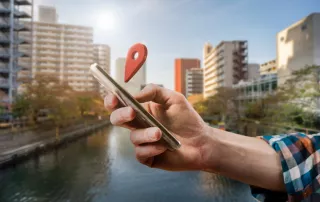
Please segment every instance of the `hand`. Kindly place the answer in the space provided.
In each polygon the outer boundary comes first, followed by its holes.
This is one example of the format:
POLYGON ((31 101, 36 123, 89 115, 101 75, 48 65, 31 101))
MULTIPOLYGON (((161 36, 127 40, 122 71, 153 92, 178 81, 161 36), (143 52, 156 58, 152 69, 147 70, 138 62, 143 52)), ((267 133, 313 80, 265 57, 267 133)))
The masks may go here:
POLYGON ((151 84, 146 87, 135 97, 145 108, 151 114, 169 130, 173 133, 176 138, 180 141, 182 145, 180 149, 172 152, 167 150, 166 146, 158 142, 162 135, 160 129, 156 128, 136 129, 134 126, 127 124, 135 118, 135 111, 130 107, 126 107, 115 109, 118 104, 117 98, 113 94, 108 94, 105 99, 105 105, 108 110, 113 111, 110 117, 111 122, 113 125, 125 127, 131 129, 130 138, 135 147, 136 158, 141 163, 151 167, 174 171, 187 170, 199 170, 203 169, 203 148, 208 148, 207 144, 209 139, 210 128, 201 118, 185 98, 182 94, 151 84))

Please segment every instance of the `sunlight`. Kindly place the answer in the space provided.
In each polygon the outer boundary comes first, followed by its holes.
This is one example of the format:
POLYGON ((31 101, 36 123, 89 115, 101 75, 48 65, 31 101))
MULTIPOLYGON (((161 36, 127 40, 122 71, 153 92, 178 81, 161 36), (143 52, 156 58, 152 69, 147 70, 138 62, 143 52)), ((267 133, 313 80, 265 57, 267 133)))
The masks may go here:
POLYGON ((107 31, 111 31, 115 30, 115 15, 111 12, 104 12, 106 13, 101 13, 97 18, 97 28, 100 30, 107 31))

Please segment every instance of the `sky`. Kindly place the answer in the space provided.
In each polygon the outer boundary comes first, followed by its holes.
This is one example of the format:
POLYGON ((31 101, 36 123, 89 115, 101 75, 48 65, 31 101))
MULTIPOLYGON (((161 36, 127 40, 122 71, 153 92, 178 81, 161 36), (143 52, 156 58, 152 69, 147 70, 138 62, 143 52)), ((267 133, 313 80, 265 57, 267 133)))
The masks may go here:
POLYGON ((36 11, 38 5, 56 6, 59 17, 59 23, 63 23, 90 26, 94 28, 94 43, 108 44, 111 48, 111 67, 114 74, 115 60, 120 57, 125 57, 129 48, 134 44, 138 42, 144 43, 148 48, 147 71, 147 83, 161 84, 170 89, 174 89, 174 58, 197 58, 202 60, 202 51, 204 43, 209 42, 214 46, 223 40, 248 40, 249 63, 262 63, 276 58, 276 34, 295 22, 314 12, 320 12, 320 0, 201 0, 35 0, 36 11), (114 23, 110 22, 109 18, 114 18, 114 23))

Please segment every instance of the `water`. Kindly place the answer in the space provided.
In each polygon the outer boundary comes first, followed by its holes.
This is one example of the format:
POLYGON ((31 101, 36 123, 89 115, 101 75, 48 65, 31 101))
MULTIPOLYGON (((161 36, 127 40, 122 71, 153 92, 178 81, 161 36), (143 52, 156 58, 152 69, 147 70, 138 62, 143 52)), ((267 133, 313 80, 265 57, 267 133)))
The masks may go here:
POLYGON ((248 186, 238 182, 228 180, 219 176, 202 172, 170 172, 149 168, 139 164, 135 159, 132 145, 130 144, 127 130, 115 127, 109 127, 100 131, 93 135, 70 144, 64 147, 28 161, 15 167, 0 171, 0 202, 29 201, 46 202, 46 201, 77 202, 83 201, 92 202, 112 201, 120 202, 125 201, 154 202, 167 201, 182 201, 186 202, 193 201, 253 201, 248 186))

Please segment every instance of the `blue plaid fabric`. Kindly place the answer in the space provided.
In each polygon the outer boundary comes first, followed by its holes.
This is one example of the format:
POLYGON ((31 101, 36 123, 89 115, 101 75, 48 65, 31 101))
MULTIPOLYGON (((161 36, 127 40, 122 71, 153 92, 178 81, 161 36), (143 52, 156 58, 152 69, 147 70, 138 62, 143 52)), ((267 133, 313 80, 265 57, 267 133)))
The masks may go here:
POLYGON ((292 202, 299 201, 307 200, 312 195, 317 193, 320 194, 320 133, 315 135, 308 135, 301 133, 292 133, 294 134, 289 134, 273 136, 264 136, 260 138, 266 141, 275 151, 279 153, 281 159, 281 163, 283 172, 284 181, 288 195, 288 201, 292 202))

